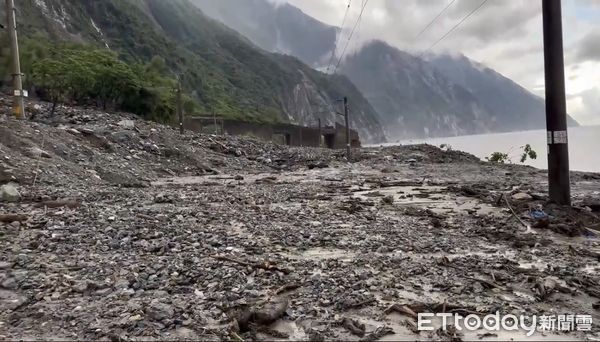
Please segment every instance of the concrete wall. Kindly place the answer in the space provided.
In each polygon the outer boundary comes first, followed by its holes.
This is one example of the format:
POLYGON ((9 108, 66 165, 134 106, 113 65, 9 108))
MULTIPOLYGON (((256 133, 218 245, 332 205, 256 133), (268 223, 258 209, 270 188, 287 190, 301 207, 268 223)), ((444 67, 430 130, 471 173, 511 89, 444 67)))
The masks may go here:
MULTIPOLYGON (((273 141, 273 140, 293 146, 297 146, 320 147, 321 141, 320 132, 318 128, 310 127, 305 127, 288 124, 264 124, 232 120, 228 120, 217 118, 217 125, 222 127, 224 132, 231 135, 252 135, 267 141, 273 141)), ((214 119, 209 117, 203 118, 196 118, 192 117, 185 119, 184 124, 185 129, 199 132, 203 132, 203 127, 214 126, 214 119)), ((340 149, 345 147, 345 127, 338 124, 335 128, 323 129, 323 133, 330 134, 335 142, 333 148, 340 149)), ((351 134, 354 147, 360 147, 360 142, 358 133, 352 129, 351 134)))

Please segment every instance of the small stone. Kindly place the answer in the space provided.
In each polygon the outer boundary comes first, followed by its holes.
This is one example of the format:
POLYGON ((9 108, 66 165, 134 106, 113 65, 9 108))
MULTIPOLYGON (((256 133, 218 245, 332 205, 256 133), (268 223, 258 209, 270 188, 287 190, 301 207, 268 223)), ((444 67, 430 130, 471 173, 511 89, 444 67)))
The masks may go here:
POLYGON ((127 289, 129 286, 129 282, 128 280, 123 278, 120 278, 116 280, 113 286, 117 289, 127 289))
POLYGON ((389 195, 382 198, 382 203, 388 205, 390 205, 394 203, 394 197, 393 195, 389 195))
POLYGON ((127 129, 134 129, 135 127, 135 122, 132 120, 122 120, 117 123, 120 127, 127 129))
POLYGON ((88 283, 85 281, 81 281, 83 282, 80 282, 74 286, 73 285, 73 289, 75 292, 82 293, 86 292, 88 289, 88 283))
POLYGON ((41 158, 39 157, 47 158, 51 158, 52 156, 47 152, 39 148, 35 147, 28 149, 27 152, 27 153, 30 157, 35 158, 41 158))
POLYGON ((15 184, 11 183, 3 185, 0 188, 0 197, 1 201, 8 202, 18 202, 21 198, 21 196, 15 184))
POLYGON ((5 280, 0 284, 0 285, 2 288, 9 289, 17 289, 18 285, 15 278, 9 278, 5 280))
POLYGON ((526 193, 518 193, 513 195, 512 194, 512 199, 519 201, 528 201, 533 200, 533 197, 530 195, 526 193))
POLYGON ((171 318, 174 314, 174 310, 173 307, 167 304, 159 302, 157 299, 153 299, 146 311, 147 316, 150 318, 157 321, 162 321, 162 320, 171 318))
POLYGON ((143 319, 141 315, 137 314, 135 315, 134 315, 130 317, 129 316, 129 320, 134 322, 139 321, 143 319))

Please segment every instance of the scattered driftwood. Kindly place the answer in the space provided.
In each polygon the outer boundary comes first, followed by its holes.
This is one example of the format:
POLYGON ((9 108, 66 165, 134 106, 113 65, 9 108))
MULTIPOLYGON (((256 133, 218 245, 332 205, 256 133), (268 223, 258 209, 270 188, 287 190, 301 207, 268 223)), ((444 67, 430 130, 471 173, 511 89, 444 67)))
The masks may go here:
POLYGON ((396 312, 407 316, 412 318, 416 320, 418 318, 418 314, 415 312, 408 306, 407 305, 393 304, 384 311, 385 314, 388 314, 392 312, 396 312))
POLYGON ((524 227, 528 229, 529 227, 517 214, 512 207, 509 201, 507 196, 504 193, 503 195, 502 193, 501 198, 503 198, 505 202, 512 214, 524 227))
POLYGON ((51 200, 45 201, 38 203, 35 204, 34 207, 41 208, 45 207, 48 208, 55 208, 66 207, 71 209, 75 209, 81 206, 81 202, 79 200, 67 199, 62 199, 60 200, 51 200))
POLYGON ((377 301, 376 300, 375 298, 371 298, 371 299, 366 300, 350 304, 347 304, 343 306, 344 310, 347 310, 359 308, 372 303, 377 301))
MULTIPOLYGON (((382 188, 396 187, 411 186, 422 186, 424 182, 420 181, 403 180, 389 181, 384 181, 378 180, 373 183, 378 183, 379 187, 382 188)), ((369 182, 369 180, 366 181, 369 182)))
POLYGON ((297 289, 303 285, 299 283, 289 283, 280 287, 276 290, 275 290, 274 294, 277 295, 297 289))
POLYGON ((343 318, 341 325, 354 335, 359 337, 363 337, 365 334, 366 328, 364 324, 356 320, 348 318, 343 318))
POLYGON ((495 288, 498 289, 502 290, 506 290, 505 288, 495 283, 494 282, 479 278, 466 277, 467 279, 479 282, 480 283, 485 287, 489 289, 495 288))
POLYGON ((465 316, 471 314, 482 315, 482 313, 473 308, 454 305, 443 302, 445 303, 425 304, 427 303, 404 304, 394 304, 385 310, 383 314, 388 314, 392 312, 396 312, 407 316, 416 320, 419 313, 458 313, 465 316))
POLYGON ((267 270, 265 271, 281 272, 285 274, 289 274, 290 272, 289 270, 279 267, 267 261, 263 262, 248 262, 240 260, 235 259, 230 257, 217 255, 212 255, 211 257, 217 260, 226 261, 238 264, 244 266, 253 268, 267 270))
POLYGON ((20 222, 24 222, 28 220, 28 216, 23 214, 0 214, 0 222, 7 223, 20 222))

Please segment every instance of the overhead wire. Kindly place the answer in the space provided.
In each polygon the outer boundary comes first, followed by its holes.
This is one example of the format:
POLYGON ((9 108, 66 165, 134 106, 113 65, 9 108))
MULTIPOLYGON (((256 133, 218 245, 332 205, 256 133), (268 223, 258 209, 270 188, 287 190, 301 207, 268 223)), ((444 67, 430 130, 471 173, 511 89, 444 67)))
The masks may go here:
POLYGON ((369 0, 365 0, 361 9, 360 13, 356 22, 350 34, 345 46, 333 72, 333 74, 335 74, 341 63, 354 34, 361 20, 365 10, 369 2, 369 0))
POLYGON ((337 51, 337 47, 347 19, 351 6, 352 0, 349 0, 340 28, 340 34, 336 39, 331 55, 329 63, 327 69, 327 73, 329 73, 329 71, 332 65, 335 58, 335 54, 337 51))
POLYGON ((480 4, 464 17, 445 34, 429 47, 420 54, 419 57, 421 57, 427 52, 433 48, 452 33, 453 32, 463 23, 468 19, 486 4, 489 0, 483 0, 480 4))
POLYGON ((447 4, 447 6, 432 19, 416 36, 414 39, 415 41, 425 32, 442 16, 457 0, 452 0, 451 2, 447 4))

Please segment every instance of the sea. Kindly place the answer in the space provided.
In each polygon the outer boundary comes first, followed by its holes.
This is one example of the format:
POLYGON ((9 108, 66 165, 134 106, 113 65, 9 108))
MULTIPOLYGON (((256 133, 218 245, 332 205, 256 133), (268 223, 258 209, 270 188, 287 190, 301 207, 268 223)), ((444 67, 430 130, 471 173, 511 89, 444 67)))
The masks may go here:
MULTIPOLYGON (((454 137, 406 140, 401 140, 395 143, 383 144, 386 146, 428 143, 437 146, 447 144, 453 149, 468 152, 484 160, 495 152, 507 153, 513 163, 520 163, 520 157, 522 153, 522 148, 529 143, 538 156, 536 160, 527 160, 524 164, 543 169, 547 169, 547 135, 546 130, 531 131, 463 136, 454 137)), ((582 126, 569 129, 570 168, 574 171, 596 172, 600 173, 600 126, 582 126)))

